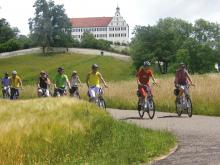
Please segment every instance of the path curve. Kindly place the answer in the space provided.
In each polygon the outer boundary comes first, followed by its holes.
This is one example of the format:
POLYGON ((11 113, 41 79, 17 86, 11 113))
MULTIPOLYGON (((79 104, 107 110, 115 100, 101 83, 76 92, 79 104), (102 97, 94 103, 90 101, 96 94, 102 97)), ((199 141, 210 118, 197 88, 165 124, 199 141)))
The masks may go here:
POLYGON ((191 119, 185 114, 178 118, 176 114, 169 113, 157 112, 153 120, 150 120, 145 113, 144 119, 140 119, 137 111, 131 110, 125 110, 107 109, 110 113, 115 119, 122 120, 134 123, 142 127, 156 129, 160 129, 158 130, 164 129, 173 132, 177 136, 178 142, 178 147, 177 151, 163 160, 153 163, 153 165, 220 165, 220 117, 196 116, 194 115, 191 119))

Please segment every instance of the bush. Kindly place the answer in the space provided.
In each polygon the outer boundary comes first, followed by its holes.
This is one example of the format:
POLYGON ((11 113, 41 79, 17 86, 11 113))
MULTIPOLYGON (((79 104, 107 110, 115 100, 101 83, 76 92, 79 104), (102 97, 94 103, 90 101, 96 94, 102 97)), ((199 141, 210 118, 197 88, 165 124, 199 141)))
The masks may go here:
POLYGON ((17 39, 13 38, 14 39, 11 39, 8 41, 2 44, 0 44, 0 53, 4 52, 8 52, 18 50, 20 47, 19 41, 17 39))

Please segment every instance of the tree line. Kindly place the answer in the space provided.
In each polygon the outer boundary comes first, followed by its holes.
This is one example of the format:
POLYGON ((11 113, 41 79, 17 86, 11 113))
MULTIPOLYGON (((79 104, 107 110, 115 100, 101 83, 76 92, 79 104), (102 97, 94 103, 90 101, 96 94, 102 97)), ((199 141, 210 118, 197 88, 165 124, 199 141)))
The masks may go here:
POLYGON ((131 53, 134 63, 137 68, 141 66, 144 60, 148 60, 158 65, 159 70, 161 73, 174 72, 180 62, 184 62, 192 73, 202 73, 214 71, 214 64, 220 62, 220 24, 214 23, 201 19, 196 20, 194 24, 188 22, 181 19, 173 18, 165 18, 158 21, 156 25, 152 26, 136 26, 134 30, 134 36, 130 44, 131 49, 131 53))

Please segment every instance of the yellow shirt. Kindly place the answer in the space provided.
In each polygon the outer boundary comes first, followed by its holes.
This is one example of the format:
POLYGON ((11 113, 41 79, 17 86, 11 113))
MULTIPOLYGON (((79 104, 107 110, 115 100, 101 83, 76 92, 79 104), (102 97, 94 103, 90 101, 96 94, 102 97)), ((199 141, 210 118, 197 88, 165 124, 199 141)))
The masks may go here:
POLYGON ((15 78, 11 77, 10 76, 11 87, 14 88, 19 88, 21 86, 20 81, 21 83, 21 78, 20 77, 16 75, 16 77, 15 78))
POLYGON ((101 74, 98 72, 97 71, 94 75, 91 71, 89 74, 88 82, 89 86, 98 86, 99 87, 100 86, 100 82, 101 74))

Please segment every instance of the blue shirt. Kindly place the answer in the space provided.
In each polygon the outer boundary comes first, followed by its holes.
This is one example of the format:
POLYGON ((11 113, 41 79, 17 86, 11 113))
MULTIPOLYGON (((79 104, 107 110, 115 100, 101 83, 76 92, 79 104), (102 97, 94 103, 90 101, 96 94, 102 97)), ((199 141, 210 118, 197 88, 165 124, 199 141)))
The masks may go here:
POLYGON ((3 77, 1 81, 4 87, 6 86, 10 86, 10 80, 8 76, 8 78, 4 77, 3 77))

